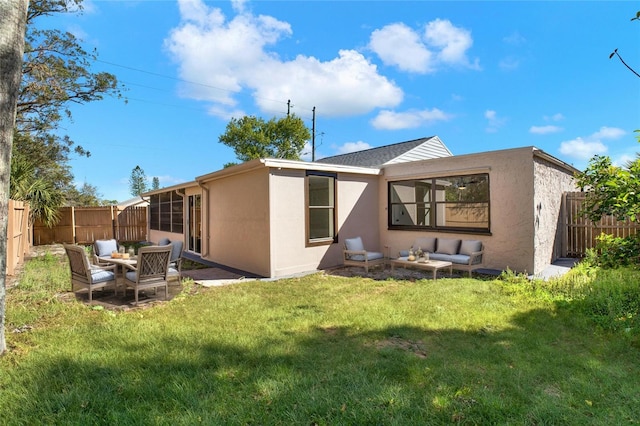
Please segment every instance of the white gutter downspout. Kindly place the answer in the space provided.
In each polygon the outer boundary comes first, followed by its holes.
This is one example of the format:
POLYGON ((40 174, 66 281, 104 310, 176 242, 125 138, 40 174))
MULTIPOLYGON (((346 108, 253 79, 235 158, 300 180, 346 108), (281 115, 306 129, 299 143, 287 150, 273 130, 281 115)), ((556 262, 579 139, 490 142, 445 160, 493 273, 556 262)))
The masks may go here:
MULTIPOLYGON (((184 189, 180 190, 179 189, 175 189, 174 191, 175 193, 183 198, 183 213, 184 211, 184 207, 186 203, 185 200, 186 194, 184 189)), ((188 225, 187 227, 185 227, 186 217, 188 217, 188 215, 183 215, 183 229, 188 229, 188 225)), ((185 239, 186 234, 183 231, 183 245, 188 245, 187 241, 185 239)))

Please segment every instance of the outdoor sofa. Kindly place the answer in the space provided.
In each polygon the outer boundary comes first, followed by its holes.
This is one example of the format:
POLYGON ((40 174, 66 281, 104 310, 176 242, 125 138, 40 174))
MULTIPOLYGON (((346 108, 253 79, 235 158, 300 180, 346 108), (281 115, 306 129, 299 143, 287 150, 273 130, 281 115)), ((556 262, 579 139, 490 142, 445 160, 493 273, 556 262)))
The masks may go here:
MULTIPOLYGON (((451 261, 453 269, 467 271, 470 278, 472 275, 472 271, 481 267, 483 262, 483 255, 484 251, 482 242, 478 240, 467 240, 447 238, 425 237, 421 237, 416 239, 411 247, 414 251, 419 249, 428 254, 430 260, 451 261)), ((409 256, 409 249, 399 251, 400 258, 409 256)))

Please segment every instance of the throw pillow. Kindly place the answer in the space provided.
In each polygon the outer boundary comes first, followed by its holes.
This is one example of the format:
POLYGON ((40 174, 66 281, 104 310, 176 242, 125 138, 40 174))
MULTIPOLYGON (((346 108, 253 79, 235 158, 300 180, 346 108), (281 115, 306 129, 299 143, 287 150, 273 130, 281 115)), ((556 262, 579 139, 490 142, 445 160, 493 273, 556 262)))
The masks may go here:
POLYGON ((437 242, 437 246, 436 253, 439 253, 452 255, 457 254, 460 244, 461 240, 457 239, 438 238, 437 242))
POLYGON ((424 252, 428 252, 433 253, 436 251, 436 238, 430 237, 420 237, 415 240, 413 248, 416 249, 421 248, 424 252))
POLYGON ((481 251, 482 247, 482 242, 477 240, 464 240, 461 245, 460 248, 460 254, 467 255, 471 255, 472 253, 481 251))
POLYGON ((118 251, 118 247, 117 243, 115 239, 108 240, 99 240, 95 241, 95 247, 98 256, 102 256, 109 255, 114 251, 118 251))
POLYGON ((347 250, 360 251, 361 251, 365 250, 363 244, 361 237, 356 237, 349 239, 345 239, 345 245, 347 250))

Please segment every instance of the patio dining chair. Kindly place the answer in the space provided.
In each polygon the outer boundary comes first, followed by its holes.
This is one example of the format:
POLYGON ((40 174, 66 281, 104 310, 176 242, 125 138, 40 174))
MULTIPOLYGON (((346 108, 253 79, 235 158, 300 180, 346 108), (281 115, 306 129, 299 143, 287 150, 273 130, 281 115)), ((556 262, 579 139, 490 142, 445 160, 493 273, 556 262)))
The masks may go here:
POLYGON ((126 265, 126 268, 130 270, 124 274, 125 292, 127 288, 133 288, 135 296, 135 305, 137 305, 139 299, 138 295, 139 291, 152 288, 157 292, 157 287, 164 287, 165 293, 165 300, 168 299, 168 283, 167 279, 171 254, 171 245, 164 246, 148 246, 140 248, 138 252, 136 266, 126 265))
POLYGON ((116 291, 116 265, 103 266, 93 265, 90 264, 84 247, 75 245, 64 244, 65 251, 68 257, 71 275, 71 291, 74 291, 74 285, 87 288, 89 304, 92 302, 93 289, 103 289, 109 287, 113 287, 116 291))
POLYGON ((116 251, 117 252, 119 248, 118 242, 114 239, 110 239, 106 240, 96 240, 93 245, 94 261, 95 265, 107 265, 110 263, 106 261, 105 262, 104 258, 110 258, 112 252, 116 251))
POLYGON ((181 283, 182 254, 183 252, 183 241, 177 240, 170 243, 172 248, 170 261, 168 275, 173 278, 177 278, 177 282, 181 283))

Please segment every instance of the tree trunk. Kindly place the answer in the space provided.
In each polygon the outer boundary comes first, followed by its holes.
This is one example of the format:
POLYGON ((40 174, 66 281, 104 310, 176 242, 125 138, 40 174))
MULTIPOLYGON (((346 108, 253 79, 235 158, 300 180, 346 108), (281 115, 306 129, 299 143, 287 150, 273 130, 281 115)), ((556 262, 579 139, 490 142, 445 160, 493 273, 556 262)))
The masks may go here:
POLYGON ((19 89, 24 49, 28 0, 0 0, 0 355, 6 350, 5 330, 6 280, 8 205, 11 162, 11 152, 16 113, 16 106, 19 89))

